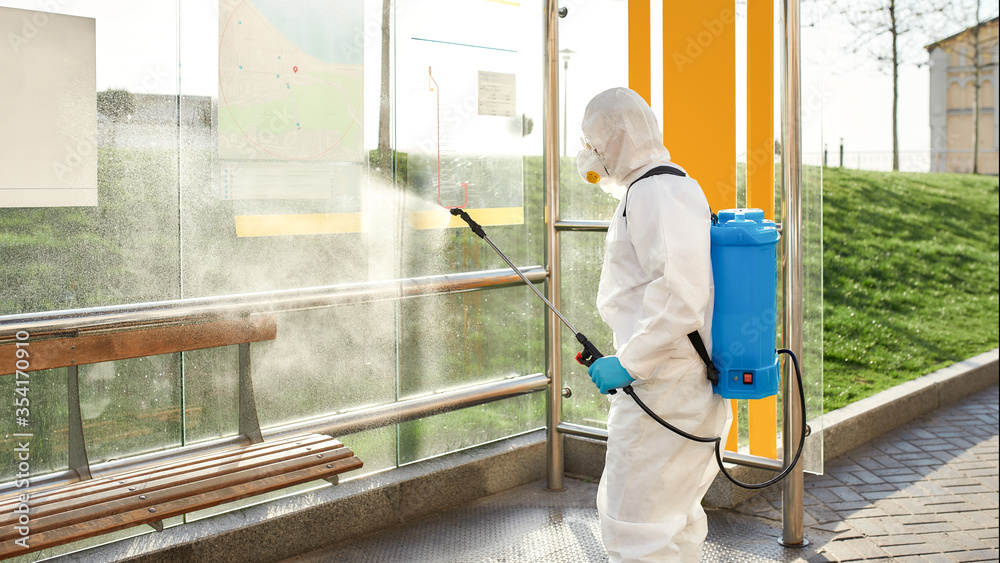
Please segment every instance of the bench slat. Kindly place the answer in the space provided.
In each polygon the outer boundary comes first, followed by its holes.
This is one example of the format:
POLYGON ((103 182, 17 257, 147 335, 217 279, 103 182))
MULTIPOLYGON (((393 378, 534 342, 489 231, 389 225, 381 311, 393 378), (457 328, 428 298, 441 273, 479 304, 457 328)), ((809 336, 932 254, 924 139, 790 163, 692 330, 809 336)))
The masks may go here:
MULTIPOLYGON (((89 334, 32 341, 24 348, 29 354, 30 370, 34 371, 142 357, 275 339, 277 335, 277 321, 275 316, 254 316, 248 318, 205 322, 201 323, 155 327, 141 330, 89 334)), ((0 344, 0 357, 14 357, 15 342, 0 344)), ((15 374, 15 362, 2 362, 0 366, 0 375, 15 374)))
MULTIPOLYGON (((316 466, 323 467, 339 460, 356 457, 350 449, 342 447, 319 457, 311 453, 277 463, 183 484, 148 492, 138 489, 128 497, 83 507, 46 516, 31 519, 30 526, 32 533, 40 533, 125 512, 130 510, 154 508, 162 504, 184 499, 197 504, 197 498, 217 490, 247 485, 252 489, 254 482, 316 466)), ((12 528, 0 530, 0 541, 16 539, 17 531, 12 528)))
MULTIPOLYGON (((148 472, 137 478, 126 478, 122 475, 85 487, 77 487, 65 492, 59 491, 42 498, 31 497, 32 518, 36 519, 56 513, 70 511, 109 501, 203 480, 211 476, 223 476, 235 472, 296 459, 313 454, 332 452, 345 447, 339 441, 325 436, 311 435, 291 442, 264 447, 260 444, 249 447, 242 451, 231 452, 228 456, 205 461, 194 458, 173 468, 148 472)), ((0 529, 8 525, 13 526, 18 518, 10 507, 7 513, 0 513, 0 529)))
MULTIPOLYGON (((170 462, 160 465, 153 463, 143 465, 123 472, 119 472, 89 480, 79 480, 72 483, 48 485, 29 489, 25 492, 30 493, 32 502, 44 503, 55 495, 67 495, 72 496, 75 492, 95 487, 107 486, 123 480, 140 478, 151 473, 182 467, 194 460, 198 462, 219 459, 248 448, 246 445, 236 445, 186 457, 182 456, 170 462)), ((17 503, 17 493, 6 495, 0 502, 0 512, 17 503)), ((277 446, 289 443, 303 437, 303 436, 278 439, 255 445, 277 446)))
POLYGON ((269 476, 256 481, 234 485, 200 494, 196 497, 177 498, 152 506, 143 506, 124 513, 102 516, 63 527, 46 531, 32 532, 28 540, 29 548, 24 548, 14 543, 15 539, 9 539, 0 543, 0 557, 9 557, 23 554, 47 547, 53 547, 128 528, 157 521, 311 481, 325 478, 362 467, 362 461, 354 455, 346 458, 326 463, 296 470, 290 473, 269 476), (155 512, 149 512, 149 508, 156 508, 155 512))

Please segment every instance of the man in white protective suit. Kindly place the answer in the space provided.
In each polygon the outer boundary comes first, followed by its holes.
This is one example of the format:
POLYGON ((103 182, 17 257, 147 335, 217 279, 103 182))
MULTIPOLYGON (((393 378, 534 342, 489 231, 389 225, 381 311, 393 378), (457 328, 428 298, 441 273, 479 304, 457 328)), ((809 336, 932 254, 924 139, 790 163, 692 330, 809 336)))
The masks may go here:
MULTIPOLYGON (((621 196, 610 224, 596 306, 613 333, 616 355, 597 359, 587 372, 603 394, 628 385, 659 416, 684 431, 701 436, 722 436, 731 422, 729 403, 713 392, 703 361, 686 335, 697 329, 710 354, 714 289, 710 252, 711 211, 700 185, 675 164, 663 144, 658 121, 647 103, 634 90, 615 88, 597 95, 588 105, 583 118, 584 148, 577 157, 581 177, 621 196)), ((610 396, 606 466, 599 486, 597 500, 603 539, 612 562, 647 562, 700 561, 700 548, 707 535, 707 521, 701 502, 717 472, 713 444, 692 442, 667 430, 643 412, 625 392, 610 396)))

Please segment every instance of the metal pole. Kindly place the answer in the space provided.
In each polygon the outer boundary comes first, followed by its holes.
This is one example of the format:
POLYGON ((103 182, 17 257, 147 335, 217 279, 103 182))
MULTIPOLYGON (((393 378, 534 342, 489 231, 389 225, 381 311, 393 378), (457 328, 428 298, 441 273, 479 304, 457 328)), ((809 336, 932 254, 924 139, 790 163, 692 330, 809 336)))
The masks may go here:
POLYGON ((79 366, 73 365, 67 368, 68 394, 68 455, 69 469, 76 472, 80 480, 90 480, 92 477, 83 429, 79 390, 79 366))
MULTIPOLYGON (((783 345, 801 358, 803 314, 802 305, 802 284, 801 163, 800 83, 800 33, 799 0, 783 0, 783 16, 782 85, 783 90, 782 141, 783 152, 782 167, 783 182, 782 205, 782 278, 783 300, 782 331, 783 345)), ((803 476, 800 458, 795 467, 782 482, 782 535, 778 543, 790 547, 801 547, 808 544, 803 535, 803 476)), ((802 415, 799 402, 791 399, 800 393, 795 377, 791 377, 786 362, 783 379, 783 449, 786 460, 797 447, 795 437, 800 436, 802 415)))
POLYGON ((260 427, 253 387, 251 358, 249 341, 238 345, 238 363, 239 411, 238 420, 240 434, 245 436, 253 443, 263 443, 263 438, 260 427))
MULTIPOLYGON (((559 252, 557 235, 554 226, 558 219, 559 168, 558 72, 558 26, 559 10, 556 0, 545 0, 545 25, 544 134, 544 160, 546 247, 545 266, 549 273, 547 289, 549 301, 555 309, 559 309, 559 252)), ((561 326, 551 308, 546 313, 546 336, 547 374, 550 380, 547 392, 546 430, 547 434, 546 460, 547 489, 554 491, 563 490, 563 439, 558 429, 561 418, 561 375, 560 346, 561 326)))
POLYGON ((563 79, 564 77, 563 98, 563 133, 562 144, 563 150, 562 152, 563 156, 568 156, 568 148, 567 144, 568 140, 568 132, 567 130, 568 124, 568 56, 564 59, 563 79))

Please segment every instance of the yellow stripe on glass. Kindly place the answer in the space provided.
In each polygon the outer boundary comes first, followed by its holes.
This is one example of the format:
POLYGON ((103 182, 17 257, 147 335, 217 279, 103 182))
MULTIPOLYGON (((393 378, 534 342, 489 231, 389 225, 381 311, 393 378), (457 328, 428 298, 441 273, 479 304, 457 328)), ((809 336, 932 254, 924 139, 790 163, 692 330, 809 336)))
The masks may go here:
MULTIPOLYGON (((691 176, 699 181, 713 210, 736 207, 736 60, 735 7, 734 0, 707 0, 702 2, 664 2, 663 9, 663 123, 664 144, 671 153, 671 159, 686 169, 691 176)), ((726 444, 726 450, 737 451, 737 402, 732 400, 733 422, 726 444)), ((630 0, 630 7, 636 0, 630 0)))
MULTIPOLYGON (((413 211, 408 214, 408 220, 411 227, 415 229, 427 229, 460 228, 469 226, 461 218, 453 215, 444 207, 420 211, 413 211)), ((508 208, 497 208, 465 209, 471 218, 482 226, 523 224, 523 207, 510 207, 508 208)))
POLYGON ((328 213, 326 214, 294 214, 272 215, 244 215, 235 217, 236 236, 243 237, 328 234, 361 232, 361 213, 328 213))
MULTIPOLYGON (((713 210, 736 207, 736 17, 734 0, 708 0, 701 2, 670 2, 663 5, 663 124, 664 144, 671 152, 672 160, 682 166, 700 183, 713 210)), ((774 12, 773 1, 748 3, 748 41, 747 206, 764 209, 767 219, 774 218, 773 50, 774 12)), ((649 15, 649 0, 629 0, 629 86, 649 102, 651 86, 649 15)), ((750 453, 755 455, 776 458, 777 413, 776 397, 749 402, 750 453)), ((734 420, 725 448, 733 452, 738 449, 737 400, 731 402, 734 420)))

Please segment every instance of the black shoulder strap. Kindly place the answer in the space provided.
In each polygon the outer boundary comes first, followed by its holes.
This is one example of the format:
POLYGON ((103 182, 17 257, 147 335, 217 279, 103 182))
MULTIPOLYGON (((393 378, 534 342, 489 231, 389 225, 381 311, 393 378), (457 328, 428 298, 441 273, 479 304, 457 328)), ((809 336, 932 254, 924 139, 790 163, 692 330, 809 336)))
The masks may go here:
POLYGON ((707 367, 707 376, 713 385, 718 385, 719 375, 718 369, 714 365, 709 355, 702 339, 698 331, 693 331, 687 335, 692 344, 707 367))
MULTIPOLYGON (((646 178, 658 175, 662 175, 664 174, 684 177, 686 174, 677 168, 670 166, 662 165, 664 166, 658 166, 648 171, 629 185, 629 189, 636 183, 646 178)), ((623 217, 626 216, 628 191, 627 189, 625 194, 626 202, 623 208, 623 217)))
MULTIPOLYGON (((707 377, 713 385, 718 385, 719 376, 719 372, 708 353, 703 341, 698 331, 693 331, 687 335, 693 346, 707 367, 707 377)), ((674 167, 664 165, 656 167, 648 171, 629 185, 629 189, 636 183, 646 178, 653 176, 666 174, 684 177, 686 174, 682 171, 674 167)), ((716 225, 717 219, 716 214, 710 210, 712 223, 716 225)), ((626 217, 628 191, 626 191, 626 203, 623 209, 623 217, 626 217)))

